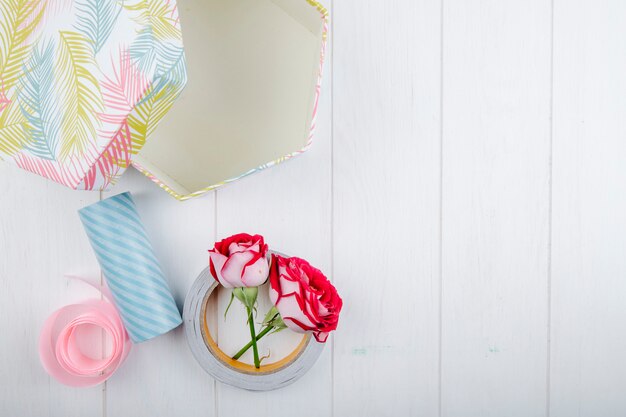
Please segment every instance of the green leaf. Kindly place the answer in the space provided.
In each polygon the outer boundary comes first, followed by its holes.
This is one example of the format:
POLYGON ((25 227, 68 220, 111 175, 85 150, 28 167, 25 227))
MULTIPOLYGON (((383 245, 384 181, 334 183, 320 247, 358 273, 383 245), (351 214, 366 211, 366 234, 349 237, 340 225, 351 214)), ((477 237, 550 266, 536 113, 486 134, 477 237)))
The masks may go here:
POLYGON ((224 319, 226 319, 227 314, 231 306, 234 299, 234 295, 231 291, 231 295, 229 303, 224 313, 224 319))
POLYGON ((273 306, 266 315, 262 324, 265 326, 270 326, 275 329, 271 333, 275 333, 287 328, 276 306, 273 306))

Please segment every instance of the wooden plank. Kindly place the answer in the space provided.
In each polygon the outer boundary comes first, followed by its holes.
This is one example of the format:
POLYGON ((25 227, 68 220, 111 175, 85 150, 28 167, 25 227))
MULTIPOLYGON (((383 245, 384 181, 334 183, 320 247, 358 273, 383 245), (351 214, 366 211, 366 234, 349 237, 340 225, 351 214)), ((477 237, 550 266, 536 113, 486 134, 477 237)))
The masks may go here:
POLYGON ((548 259, 549 233, 551 18, 550 2, 535 0, 522 2, 508 1, 474 3, 457 0, 444 1, 443 107, 442 294, 442 416, 544 416, 546 411, 548 259))
MULTIPOLYGON (((258 233, 264 236, 270 247, 284 253, 304 258, 331 276, 331 111, 331 82, 332 76, 331 41, 327 53, 321 97, 313 146, 308 152, 292 160, 223 188, 217 192, 217 239, 241 232, 258 233)), ((240 416, 252 412, 257 416, 292 416, 296 414, 301 417, 326 416, 331 414, 332 402, 331 343, 328 341, 325 351, 315 365, 302 379, 287 387, 271 392, 247 392, 222 384, 218 384, 218 413, 219 417, 240 416)), ((226 323, 221 317, 229 299, 228 291, 221 291, 218 308, 218 334, 220 345, 225 351, 236 350, 250 336, 245 333, 244 308, 235 300, 226 323)), ((286 353, 300 338, 294 333, 287 330, 269 337, 258 346, 261 354, 271 353, 270 361, 286 353)), ((270 305, 265 286, 260 296, 259 321, 270 305)), ((251 362, 251 354, 243 358, 251 362)), ((329 0, 325 5, 331 7, 329 0)))
POLYGON ((336 416, 367 416, 438 415, 438 385, 440 166, 440 1, 365 2, 353 0, 344 0, 335 4, 334 83, 334 190, 333 194, 334 276, 346 302, 341 324, 336 336, 334 350, 334 407, 336 416))
MULTIPOLYGON (((160 415, 213 416, 215 403, 213 381, 196 362, 189 349, 181 326, 172 332, 149 341, 135 345, 125 365, 106 384, 106 417, 144 416, 149 417, 160 415)), ((181 311, 187 291, 209 260, 207 251, 214 234, 214 193, 184 202, 178 202, 141 174, 130 169, 112 190, 111 195, 130 190, 164 271, 175 299, 181 311)))
MULTIPOLYGON (((345 0, 334 5, 334 75, 327 66, 318 132, 311 152, 297 159, 231 185, 214 194, 180 204, 136 172, 129 172, 111 194, 131 189, 180 305, 195 276, 207 263, 206 251, 216 238, 240 231, 260 232, 278 249, 308 258, 333 278, 346 303, 340 326, 317 365, 299 382, 281 391, 253 394, 216 383, 194 362, 181 330, 136 347, 127 362, 105 386, 83 389, 67 388, 47 376, 39 363, 37 345, 41 325, 54 309, 97 293, 62 277, 64 273, 97 276, 97 264, 75 211, 98 200, 98 193, 75 192, 5 164, 0 163, 0 330, 0 415, 39 416, 95 415, 118 416, 170 415, 237 416, 254 409, 255 415, 376 416, 424 415, 461 416, 622 416, 626 405, 621 388, 626 381, 623 297, 626 264, 620 251, 626 244, 622 184, 626 183, 623 110, 626 106, 626 56, 621 52, 626 6, 610 0, 554 1, 554 86, 552 162, 551 270, 548 265, 550 238, 550 2, 443 2, 443 98, 441 89, 441 3, 427 1, 361 2, 345 0), (441 354, 438 349, 440 288, 442 297, 441 354), (440 99, 443 103, 443 139, 440 143, 440 99)), ((224 345, 240 343, 233 326, 242 315, 234 309, 229 325, 220 322, 219 337, 224 345)), ((276 355, 292 341, 283 333, 277 346, 267 343, 276 355)), ((102 345, 96 336, 90 350, 102 345)), ((216 311, 223 312, 224 295, 216 311)))
POLYGON ((626 381, 626 336, 623 330, 626 319, 624 300, 626 293, 626 258, 623 253, 626 242, 626 195, 623 190, 626 183, 626 125, 623 118, 626 105, 626 58, 623 39, 626 35, 626 3, 611 1, 567 1, 556 0, 554 14, 554 119, 552 296, 551 357, 551 416, 623 416, 626 409, 626 397, 622 391, 626 381))
MULTIPOLYGON (((45 320, 57 308, 98 295, 96 291, 85 285, 71 282, 63 275, 69 273, 88 275, 98 279, 98 270, 92 266, 96 263, 76 210, 99 200, 98 192, 76 192, 5 163, 0 164, 0 283, 0 328, 2 332, 0 347, 0 415, 25 417, 83 415, 102 415, 102 387, 79 389, 64 386, 48 376, 41 365, 38 352, 39 334, 45 320)), ((100 354, 101 340, 97 337, 86 349, 93 354, 100 354)))

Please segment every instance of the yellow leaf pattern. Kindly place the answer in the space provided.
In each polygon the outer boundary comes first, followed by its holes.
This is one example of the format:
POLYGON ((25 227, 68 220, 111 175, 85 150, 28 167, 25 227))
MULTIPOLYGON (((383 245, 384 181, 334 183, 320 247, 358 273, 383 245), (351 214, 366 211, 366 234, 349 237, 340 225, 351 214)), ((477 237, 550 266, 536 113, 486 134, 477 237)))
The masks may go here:
POLYGON ((0 3, 0 42, 0 79, 2 83, 1 87, 5 92, 15 85, 22 73, 22 67, 24 60, 28 55, 32 44, 27 42, 40 22, 44 12, 46 3, 29 0, 2 0, 0 3))
POLYGON ((173 39, 181 39, 181 32, 176 20, 174 11, 175 3, 172 4, 158 0, 141 0, 133 4, 128 4, 124 6, 127 10, 139 12, 137 19, 142 25, 151 27, 156 38, 160 40, 173 39))
POLYGON ((60 158, 64 159, 72 155, 83 153, 92 139, 96 134, 96 128, 99 124, 97 114, 103 107, 99 84, 90 68, 95 66, 91 42, 80 33, 61 30, 58 55, 58 71, 60 84, 64 93, 64 100, 63 107, 65 112, 61 127, 62 135, 60 158))
POLYGON ((29 144, 30 139, 29 130, 27 121, 23 115, 19 105, 17 105, 15 100, 11 100, 11 102, 0 115, 0 152, 6 155, 13 155, 29 144))

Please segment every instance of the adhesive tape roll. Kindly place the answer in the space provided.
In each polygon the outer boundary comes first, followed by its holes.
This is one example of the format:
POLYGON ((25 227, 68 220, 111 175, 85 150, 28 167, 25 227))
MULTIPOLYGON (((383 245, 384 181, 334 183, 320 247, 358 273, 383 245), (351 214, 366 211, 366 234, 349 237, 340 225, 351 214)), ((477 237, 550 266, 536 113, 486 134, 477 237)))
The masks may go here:
POLYGON ((193 284, 186 298, 183 313, 185 332, 190 349, 202 368, 219 381, 243 389, 255 391, 267 391, 276 389, 289 385, 304 375, 315 363, 323 351, 324 344, 316 342, 310 334, 303 336, 302 340, 294 351, 279 361, 263 365, 258 370, 253 366, 232 359, 220 349, 210 333, 206 317, 207 305, 210 297, 219 284, 213 279, 208 266, 202 272, 193 284))

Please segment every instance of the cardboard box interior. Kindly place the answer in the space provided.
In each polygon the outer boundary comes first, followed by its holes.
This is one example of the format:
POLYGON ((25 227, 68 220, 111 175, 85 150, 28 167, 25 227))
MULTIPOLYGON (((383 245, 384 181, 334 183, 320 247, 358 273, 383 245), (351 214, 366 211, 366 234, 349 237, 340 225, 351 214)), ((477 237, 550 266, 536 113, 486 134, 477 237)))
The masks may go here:
POLYGON ((311 123, 322 41, 323 23, 319 11, 305 0, 178 0, 188 67, 188 83, 179 99, 134 160, 145 170, 178 195, 184 196, 243 174, 257 167, 302 149, 307 142, 311 123))

